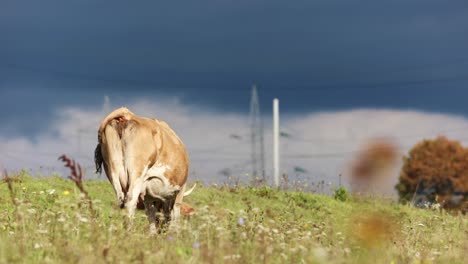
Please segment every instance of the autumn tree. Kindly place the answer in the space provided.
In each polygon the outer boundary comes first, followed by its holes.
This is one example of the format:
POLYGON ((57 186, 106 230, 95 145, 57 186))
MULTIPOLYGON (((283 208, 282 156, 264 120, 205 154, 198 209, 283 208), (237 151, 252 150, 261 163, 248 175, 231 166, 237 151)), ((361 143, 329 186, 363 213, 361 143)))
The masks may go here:
POLYGON ((442 136, 432 140, 424 140, 413 147, 403 161, 404 162, 398 183, 396 187, 401 201, 411 201, 417 195, 424 195, 426 201, 433 202, 437 201, 442 204, 445 208, 466 207, 468 190, 468 148, 463 147, 458 141, 450 140, 442 136))

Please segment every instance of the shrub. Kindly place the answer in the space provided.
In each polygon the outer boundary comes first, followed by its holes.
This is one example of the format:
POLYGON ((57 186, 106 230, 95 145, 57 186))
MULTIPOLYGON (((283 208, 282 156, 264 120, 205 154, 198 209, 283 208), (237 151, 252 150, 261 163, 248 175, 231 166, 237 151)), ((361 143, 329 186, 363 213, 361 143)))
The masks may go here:
POLYGON ((349 199, 349 195, 347 189, 344 187, 340 187, 334 191, 334 199, 341 201, 347 201, 349 199))

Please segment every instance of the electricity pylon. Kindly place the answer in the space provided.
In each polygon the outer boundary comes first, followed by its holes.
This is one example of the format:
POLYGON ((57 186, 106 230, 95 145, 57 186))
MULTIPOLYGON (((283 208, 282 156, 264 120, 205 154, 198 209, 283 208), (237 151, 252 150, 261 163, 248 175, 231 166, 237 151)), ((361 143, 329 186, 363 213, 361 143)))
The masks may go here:
POLYGON ((252 89, 250 107, 250 115, 251 137, 251 147, 252 177, 253 180, 260 179, 265 183, 264 146, 263 125, 261 117, 259 103, 258 98, 257 89, 255 85, 253 85, 252 89))

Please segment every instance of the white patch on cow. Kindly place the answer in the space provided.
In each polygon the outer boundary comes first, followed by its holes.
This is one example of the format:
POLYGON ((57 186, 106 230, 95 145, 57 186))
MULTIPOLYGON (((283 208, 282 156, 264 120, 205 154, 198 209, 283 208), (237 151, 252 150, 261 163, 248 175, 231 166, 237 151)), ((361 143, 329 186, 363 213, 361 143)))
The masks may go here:
POLYGON ((146 177, 157 176, 164 176, 164 175, 166 171, 171 169, 170 166, 162 164, 163 163, 157 162, 147 171, 146 177))
POLYGON ((146 190, 145 194, 150 195, 156 198, 160 199, 164 201, 168 197, 173 196, 175 192, 180 191, 180 186, 176 185, 175 186, 171 184, 165 174, 166 171, 171 169, 170 166, 158 162, 152 166, 148 171, 146 175, 145 181, 145 185, 142 190, 146 190))

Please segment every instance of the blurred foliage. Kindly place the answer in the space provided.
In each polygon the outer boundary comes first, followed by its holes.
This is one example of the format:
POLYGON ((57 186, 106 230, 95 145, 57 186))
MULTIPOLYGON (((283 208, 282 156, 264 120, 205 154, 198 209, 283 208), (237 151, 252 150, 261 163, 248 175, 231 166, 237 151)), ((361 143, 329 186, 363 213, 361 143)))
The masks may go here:
POLYGON ((354 161, 350 170, 352 193, 362 195, 381 194, 388 188, 389 180, 393 176, 393 171, 398 163, 399 152, 396 144, 391 140, 387 138, 373 138, 365 143, 354 157, 354 161))
POLYGON ((378 138, 371 141, 361 150, 357 157, 357 159, 352 169, 352 176, 354 180, 359 181, 372 181, 378 178, 384 173, 381 173, 393 164, 397 157, 397 149, 395 145, 391 142, 385 139, 378 138))
POLYGON ((410 151, 408 155, 403 158, 404 162, 398 183, 396 187, 401 201, 423 202, 430 203, 439 203, 445 208, 460 208, 466 213, 468 186, 468 148, 463 147, 458 141, 450 140, 442 136, 432 140, 424 140, 413 147, 410 151))

